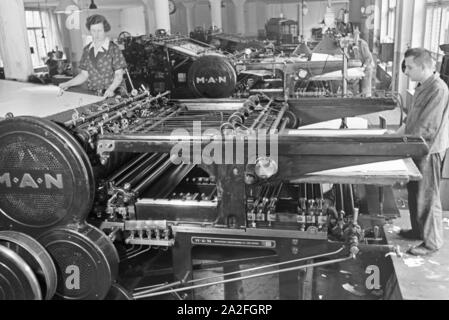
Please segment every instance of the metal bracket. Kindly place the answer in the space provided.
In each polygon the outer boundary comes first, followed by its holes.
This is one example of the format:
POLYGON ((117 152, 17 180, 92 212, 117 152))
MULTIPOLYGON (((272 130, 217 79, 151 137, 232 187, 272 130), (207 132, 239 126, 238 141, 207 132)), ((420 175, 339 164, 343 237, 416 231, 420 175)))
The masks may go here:
POLYGON ((102 157, 106 154, 114 151, 115 149, 115 141, 109 140, 99 140, 97 144, 97 154, 101 157, 102 157))

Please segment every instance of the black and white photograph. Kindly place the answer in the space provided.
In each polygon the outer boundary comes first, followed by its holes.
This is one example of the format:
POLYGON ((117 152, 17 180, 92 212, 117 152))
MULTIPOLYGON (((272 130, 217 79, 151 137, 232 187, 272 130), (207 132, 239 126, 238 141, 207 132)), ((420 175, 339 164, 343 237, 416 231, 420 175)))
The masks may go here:
POLYGON ((449 50, 449 0, 0 0, 0 300, 131 300, 151 303, 169 301, 167 314, 181 318, 269 318, 290 312, 292 300, 449 300, 449 50))

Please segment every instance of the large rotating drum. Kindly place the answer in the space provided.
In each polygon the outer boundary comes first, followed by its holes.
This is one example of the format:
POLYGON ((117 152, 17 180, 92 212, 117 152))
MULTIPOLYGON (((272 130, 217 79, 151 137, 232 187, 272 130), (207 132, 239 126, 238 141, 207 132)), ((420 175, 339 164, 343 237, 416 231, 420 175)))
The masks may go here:
POLYGON ((36 236, 53 227, 83 221, 87 216, 92 207, 95 192, 94 175, 86 153, 71 134, 57 124, 48 120, 30 117, 17 117, 11 119, 3 120, 0 127, 0 229, 9 229, 36 236))
POLYGON ((59 299, 74 300, 79 300, 84 299, 91 300, 104 299, 117 278, 118 274, 119 256, 111 240, 102 231, 91 225, 84 223, 82 224, 55 228, 42 235, 38 240, 45 248, 53 259, 57 270, 57 286, 55 298, 59 299))
MULTIPOLYGON (((20 260, 23 268, 30 268, 33 272, 39 284, 42 298, 48 300, 52 299, 56 291, 57 273, 56 268, 51 257, 44 247, 35 239, 25 234, 15 231, 0 231, 0 247, 5 247, 11 250, 16 254, 24 261, 20 260)), ((0 284, 0 300, 4 299, 20 299, 21 294, 20 292, 6 293, 2 284, 0 284)), ((32 290, 21 293, 28 295, 32 295, 36 294, 32 290)), ((26 288, 26 279, 24 284, 22 280, 21 286, 13 290, 19 289, 21 287, 26 288)), ((33 297, 36 298, 40 298, 39 293, 33 297)), ((6 274, 0 274, 0 277, 6 277, 6 274)), ((9 283, 12 283, 9 278, 9 283)), ((33 278, 32 274, 30 278, 33 278)))
POLYGON ((42 300, 41 288, 37 278, 33 271, 30 267, 20 255, 11 249, 0 244, 0 300, 42 300))
POLYGON ((227 58, 221 55, 216 54, 216 55, 209 54, 200 57, 195 61, 192 64, 188 72, 188 80, 189 88, 194 92, 197 97, 210 98, 223 98, 230 97, 234 92, 237 81, 237 76, 234 68, 227 58))

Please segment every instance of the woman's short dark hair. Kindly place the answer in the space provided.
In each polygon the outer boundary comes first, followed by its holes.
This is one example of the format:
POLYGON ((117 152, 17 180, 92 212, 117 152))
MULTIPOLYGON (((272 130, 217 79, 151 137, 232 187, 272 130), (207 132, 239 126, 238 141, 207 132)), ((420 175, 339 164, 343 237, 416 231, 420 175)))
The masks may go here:
POLYGON ((89 16, 86 20, 86 27, 90 32, 90 27, 93 25, 101 23, 103 24, 105 33, 106 32, 109 32, 111 29, 111 27, 109 23, 105 17, 101 15, 95 14, 96 15, 89 16))

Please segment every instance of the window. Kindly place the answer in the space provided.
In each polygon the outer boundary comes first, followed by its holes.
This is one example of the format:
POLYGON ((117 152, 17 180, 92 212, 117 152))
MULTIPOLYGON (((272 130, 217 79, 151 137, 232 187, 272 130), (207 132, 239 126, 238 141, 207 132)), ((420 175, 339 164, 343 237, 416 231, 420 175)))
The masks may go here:
POLYGON ((48 12, 35 10, 26 10, 25 14, 27 30, 28 34, 29 44, 32 49, 32 59, 33 67, 38 67, 44 65, 47 58, 47 53, 55 48, 55 42, 51 31, 50 18, 48 12))
POLYGON ((378 65, 384 70, 387 77, 392 77, 393 70, 394 50, 394 44, 396 28, 396 16, 397 0, 383 0, 379 3, 381 4, 380 11, 380 27, 379 31, 380 47, 380 53, 379 57, 381 61, 378 65))
POLYGON ((434 53, 435 57, 439 61, 443 54, 439 47, 442 44, 449 43, 449 0, 427 0, 426 7, 426 19, 425 26, 424 47, 434 53))
POLYGON ((388 0, 388 8, 387 27, 387 37, 394 39, 395 27, 396 19, 396 7, 397 5, 396 0, 388 0))

